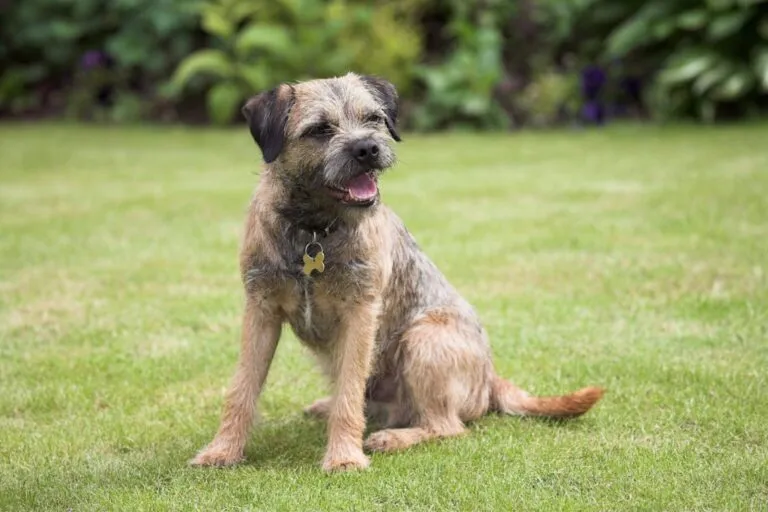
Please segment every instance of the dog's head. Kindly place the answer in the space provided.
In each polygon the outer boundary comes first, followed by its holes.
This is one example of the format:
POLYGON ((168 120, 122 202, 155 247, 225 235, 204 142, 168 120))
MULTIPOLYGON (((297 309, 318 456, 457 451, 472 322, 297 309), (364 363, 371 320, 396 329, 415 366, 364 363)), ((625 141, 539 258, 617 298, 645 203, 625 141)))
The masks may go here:
POLYGON ((396 89, 390 82, 379 78, 349 73, 342 77, 308 81, 295 84, 284 84, 251 98, 243 108, 252 136, 261 149, 264 160, 281 181, 289 187, 293 197, 319 208, 329 210, 344 210, 369 208, 375 206, 379 200, 378 177, 386 169, 393 165, 395 157, 390 143, 401 140, 396 128, 398 106, 396 89))

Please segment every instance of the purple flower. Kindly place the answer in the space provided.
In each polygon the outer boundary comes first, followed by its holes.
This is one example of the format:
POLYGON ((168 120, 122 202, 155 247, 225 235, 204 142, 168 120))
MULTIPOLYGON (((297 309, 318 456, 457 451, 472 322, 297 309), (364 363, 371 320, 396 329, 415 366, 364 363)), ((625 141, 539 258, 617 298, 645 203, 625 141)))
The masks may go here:
POLYGON ((80 64, 82 68, 87 70, 92 69, 98 67, 102 65, 106 62, 106 54, 100 51, 96 50, 90 50, 83 54, 80 60, 80 64))
POLYGON ((605 122, 605 113, 603 105, 596 101, 587 101, 582 108, 582 118, 589 123, 601 125, 605 122))
POLYGON ((606 82, 606 73, 602 68, 595 66, 588 66, 582 70, 581 76, 582 90, 585 99, 590 100, 595 100, 598 96, 606 82))

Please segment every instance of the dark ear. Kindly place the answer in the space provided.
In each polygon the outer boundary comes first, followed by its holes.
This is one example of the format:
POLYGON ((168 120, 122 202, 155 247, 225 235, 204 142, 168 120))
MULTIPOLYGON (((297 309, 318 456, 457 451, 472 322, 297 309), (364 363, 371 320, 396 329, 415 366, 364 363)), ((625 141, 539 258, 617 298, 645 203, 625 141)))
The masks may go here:
POLYGON ((247 120, 252 137, 261 149, 265 163, 271 163, 278 157, 283 147, 285 136, 285 129, 290 109, 293 103, 293 89, 287 85, 282 85, 252 97, 241 110, 247 120))
POLYGON ((382 105, 386 116, 386 125, 390 133, 394 140, 401 141, 401 138, 396 129, 397 116, 398 112, 398 96, 395 86, 387 80, 373 76, 368 75, 364 75, 359 77, 369 89, 375 95, 382 105))

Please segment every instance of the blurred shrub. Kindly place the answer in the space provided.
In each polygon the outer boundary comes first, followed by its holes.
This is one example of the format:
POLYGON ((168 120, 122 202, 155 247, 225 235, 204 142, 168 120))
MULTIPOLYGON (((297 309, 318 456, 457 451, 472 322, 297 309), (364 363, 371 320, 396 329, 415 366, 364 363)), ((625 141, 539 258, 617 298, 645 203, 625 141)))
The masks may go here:
POLYGON ((768 92, 768 3, 764 0, 709 0, 705 2, 689 0, 657 0, 644 2, 634 2, 635 10, 630 17, 611 32, 607 40, 607 52, 612 55, 626 56, 643 53, 660 67, 651 92, 652 107, 658 114, 666 117, 696 115, 705 121, 712 121, 727 107, 735 107, 743 113, 751 108, 757 110, 759 98, 768 92))
POLYGON ((633 79, 643 75, 650 84, 646 91, 645 100, 653 113, 662 118, 696 116, 707 121, 713 121, 721 114, 741 115, 764 107, 768 86, 768 0, 626 0, 619 2, 608 0, 541 0, 539 13, 543 23, 552 27, 551 40, 558 53, 569 52, 582 62, 599 62, 607 69, 617 57, 633 68, 626 75, 633 79))
POLYGON ((528 123, 537 127, 549 126, 562 122, 573 120, 577 117, 579 108, 578 87, 577 77, 572 73, 565 73, 550 69, 537 75, 525 89, 520 98, 521 107, 526 113, 528 123))
POLYGON ((478 3, 459 0, 21 0, 0 3, 0 115, 68 115, 80 118, 118 121, 166 118, 198 119, 197 107, 207 106, 204 117, 222 125, 236 119, 237 108, 248 96, 281 82, 343 74, 350 70, 385 76, 396 84, 403 100, 403 119, 407 127, 422 130, 454 128, 497 129, 526 124, 549 125, 579 117, 583 122, 598 123, 609 117, 646 115, 648 106, 659 118, 694 116, 709 121, 763 111, 768 107, 768 0, 484 0, 478 3))
POLYGON ((281 82, 339 75, 353 69, 363 73, 379 74, 388 78, 407 92, 412 69, 419 55, 420 43, 417 31, 397 17, 397 11, 390 6, 373 6, 363 2, 356 3, 339 0, 320 2, 309 0, 209 0, 201 4, 200 13, 204 30, 216 39, 212 47, 199 50, 191 54, 178 66, 171 82, 175 93, 180 94, 190 87, 207 87, 207 105, 210 118, 219 125, 230 122, 245 99, 256 92, 270 88, 281 82))
POLYGON ((509 122, 508 117, 494 97, 494 90, 502 76, 502 40, 499 24, 512 2, 503 2, 483 4, 475 4, 461 0, 451 0, 450 5, 450 20, 445 29, 454 46, 443 62, 435 65, 421 66, 417 69, 417 74, 426 87, 425 95, 414 115, 413 125, 416 129, 429 130, 445 128, 449 126, 475 128, 505 128, 509 122))
POLYGON ((144 107, 126 109, 125 104, 140 98, 149 104, 159 99, 153 85, 169 75, 176 63, 193 49, 197 32, 194 14, 185 0, 81 0, 69 2, 58 0, 26 0, 12 3, 4 8, 0 22, 0 35, 4 43, 0 48, 0 64, 3 70, 0 80, 0 109, 17 113, 42 108, 67 111, 75 115, 88 115, 97 106, 108 111, 116 104, 120 105, 118 118, 125 119, 128 110, 137 110, 137 116, 144 107))

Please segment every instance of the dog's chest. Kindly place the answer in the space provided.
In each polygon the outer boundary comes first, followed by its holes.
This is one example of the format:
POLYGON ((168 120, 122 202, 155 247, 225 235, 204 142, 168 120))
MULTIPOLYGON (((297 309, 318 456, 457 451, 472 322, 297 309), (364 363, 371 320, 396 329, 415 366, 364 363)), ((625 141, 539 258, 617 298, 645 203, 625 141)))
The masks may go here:
POLYGON ((297 292, 286 305, 285 310, 287 320, 297 337, 303 342, 311 347, 318 348, 327 347, 338 338, 339 333, 343 320, 343 303, 338 300, 329 298, 313 281, 306 280, 297 284, 297 292))
POLYGON ((302 276, 296 280, 291 299, 284 309, 289 323, 294 332, 303 342, 311 346, 320 347, 329 345, 337 339, 344 322, 348 321, 347 315, 354 301, 358 300, 368 278, 368 269, 359 263, 354 261, 343 263, 329 263, 322 273, 314 272, 310 277, 302 276))
POLYGON ((290 288, 284 296, 283 310, 292 329, 300 340, 311 347, 318 348, 327 347, 337 339, 350 311, 370 288, 373 268, 362 261, 354 260, 342 262, 328 260, 322 273, 314 272, 309 277, 300 272, 292 272, 288 280, 291 284, 290 288))

